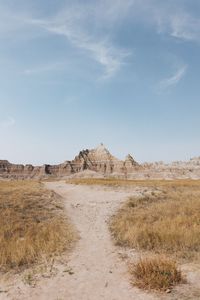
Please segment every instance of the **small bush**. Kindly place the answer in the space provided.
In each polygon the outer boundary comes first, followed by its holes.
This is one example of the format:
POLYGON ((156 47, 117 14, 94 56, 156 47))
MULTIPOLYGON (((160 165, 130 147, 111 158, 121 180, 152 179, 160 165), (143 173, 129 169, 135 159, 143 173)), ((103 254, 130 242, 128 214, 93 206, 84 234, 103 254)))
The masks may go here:
POLYGON ((172 288, 175 285, 184 281, 180 270, 178 270, 175 262, 167 258, 160 256, 156 256, 154 257, 150 257, 141 259, 136 265, 134 265, 131 271, 134 277, 134 284, 140 288, 147 289, 151 289, 165 291, 172 288))

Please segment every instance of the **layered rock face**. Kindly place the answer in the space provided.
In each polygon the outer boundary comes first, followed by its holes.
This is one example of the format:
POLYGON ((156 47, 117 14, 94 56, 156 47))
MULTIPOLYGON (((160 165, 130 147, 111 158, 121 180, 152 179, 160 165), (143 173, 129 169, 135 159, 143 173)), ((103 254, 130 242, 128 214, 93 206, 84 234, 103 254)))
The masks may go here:
POLYGON ((157 162, 149 164, 148 163, 141 165, 143 168, 143 172, 142 170, 141 175, 145 178, 166 179, 200 179, 200 157, 196 158, 193 158, 188 161, 185 162, 181 161, 172 162, 171 164, 166 164, 162 162, 157 162))
POLYGON ((12 164, 5 160, 0 160, 0 177, 7 178, 41 178, 51 176, 58 177, 58 178, 66 176, 86 170, 90 170, 92 171, 99 172, 105 175, 118 174, 127 175, 127 173, 134 169, 138 167, 139 165, 129 154, 125 161, 121 161, 110 154, 110 153, 102 143, 101 145, 94 149, 90 150, 87 149, 82 151, 71 161, 67 161, 62 164, 56 165, 45 165, 37 167, 30 165, 22 165, 12 164))
POLYGON ((89 173, 100 175, 107 177, 111 177, 133 179, 186 179, 184 178, 200 179, 200 157, 194 158, 187 162, 174 162, 171 164, 165 164, 162 162, 158 162, 150 164, 146 163, 141 165, 136 162, 130 154, 126 157, 124 161, 120 160, 115 157, 107 150, 103 144, 94 149, 90 150, 87 149, 82 151, 71 161, 67 161, 58 165, 48 165, 38 166, 15 164, 10 163, 6 160, 0 160, 0 178, 17 179, 47 178, 49 177, 60 178, 74 175, 80 175, 85 171, 89 173))
POLYGON ((102 143, 101 145, 96 148, 97 149, 87 150, 81 151, 78 156, 74 157, 76 158, 71 162, 74 167, 77 166, 81 167, 80 169, 75 171, 82 171, 87 169, 98 172, 108 175, 117 173, 124 174, 128 171, 129 167, 134 168, 140 165, 129 155, 129 159, 122 161, 118 159, 112 155, 110 153, 105 147, 102 143))

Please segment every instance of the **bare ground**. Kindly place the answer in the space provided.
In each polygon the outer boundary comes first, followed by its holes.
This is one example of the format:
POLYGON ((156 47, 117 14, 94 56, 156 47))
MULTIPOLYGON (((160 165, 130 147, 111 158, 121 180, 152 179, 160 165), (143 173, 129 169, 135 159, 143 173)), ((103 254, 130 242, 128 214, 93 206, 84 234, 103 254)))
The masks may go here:
MULTIPOLYGON (((128 272, 127 261, 122 259, 127 255, 137 257, 138 253, 134 251, 127 252, 115 246, 110 235, 107 222, 125 200, 128 196, 139 195, 144 189, 135 187, 132 191, 119 190, 115 191, 100 187, 95 187, 68 185, 63 182, 52 182, 45 185, 63 197, 67 212, 78 231, 80 237, 68 260, 64 260, 62 264, 55 265, 55 274, 52 276, 40 277, 36 285, 29 284, 22 282, 18 277, 15 284, 0 286, 0 300, 23 300, 27 299, 38 300, 80 300, 128 300, 135 299, 139 300, 162 299, 161 295, 147 293, 133 287, 130 283, 130 276, 128 272)), ((200 299, 198 298, 184 298, 184 292, 181 298, 166 296, 171 299, 200 299)))

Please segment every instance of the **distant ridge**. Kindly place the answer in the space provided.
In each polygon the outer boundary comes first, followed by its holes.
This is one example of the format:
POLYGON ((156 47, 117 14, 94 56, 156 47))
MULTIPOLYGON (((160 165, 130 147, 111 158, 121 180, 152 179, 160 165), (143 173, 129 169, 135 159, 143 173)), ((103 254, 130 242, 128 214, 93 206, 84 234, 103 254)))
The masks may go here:
POLYGON ((138 164, 129 153, 124 160, 120 160, 112 155, 106 147, 102 143, 95 148, 90 150, 88 149, 80 151, 78 155, 71 161, 66 161, 62 164, 54 165, 33 166, 31 165, 13 164, 5 160, 0 160, 0 178, 16 179, 47 178, 49 177, 62 178, 85 171, 86 170, 94 172, 92 173, 88 172, 88 175, 92 174, 93 178, 97 173, 97 177, 101 176, 110 177, 134 179, 171 179, 178 178, 182 179, 185 178, 200 179, 200 157, 194 158, 187 162, 174 162, 170 164, 165 164, 162 162, 152 163, 138 164))

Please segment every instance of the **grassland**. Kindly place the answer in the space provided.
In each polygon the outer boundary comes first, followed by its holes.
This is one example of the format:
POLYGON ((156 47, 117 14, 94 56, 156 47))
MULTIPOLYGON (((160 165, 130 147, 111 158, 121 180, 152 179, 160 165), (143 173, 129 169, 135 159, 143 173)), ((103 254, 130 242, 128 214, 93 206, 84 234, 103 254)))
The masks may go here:
POLYGON ((127 203, 122 208, 113 219, 111 223, 111 230, 116 240, 117 244, 136 248, 142 250, 153 251, 157 253, 163 253, 168 254, 180 259, 189 260, 197 258, 200 253, 200 186, 178 186, 177 184, 175 189, 167 187, 161 192, 156 193, 152 192, 152 195, 149 195, 137 198, 133 197, 129 199, 127 203))
POLYGON ((158 253, 170 255, 174 256, 175 258, 187 260, 196 259, 200 253, 200 180, 138 180, 104 179, 71 179, 70 182, 74 184, 93 185, 98 185, 112 187, 142 187, 144 192, 142 196, 138 197, 130 197, 125 204, 112 219, 110 228, 117 244, 121 246, 126 246, 140 250, 151 251, 158 253))
POLYGON ((74 231, 64 215, 62 203, 56 194, 50 191, 45 190, 41 183, 30 181, 4 181, 0 183, 0 264, 1 270, 7 270, 24 266, 25 267, 30 265, 43 259, 47 260, 64 251, 69 247, 74 238, 74 231))
POLYGON ((136 249, 141 255, 141 259, 130 268, 133 275, 133 282, 140 287, 145 288, 164 290, 169 289, 174 285, 184 281, 182 274, 177 265, 176 260, 179 264, 187 262, 197 261, 200 256, 200 180, 129 180, 107 179, 73 179, 69 181, 74 184, 92 185, 96 185, 119 188, 123 187, 141 187, 142 196, 138 197, 130 197, 120 210, 112 218, 110 224, 111 232, 117 245, 136 249))
POLYGON ((105 179, 99 178, 75 178, 65 181, 68 183, 78 185, 88 185, 92 186, 96 185, 112 187, 138 187, 155 188, 164 189, 169 188, 173 190, 175 190, 178 188, 187 188, 191 189, 193 188, 197 189, 199 188, 200 190, 200 180, 180 179, 182 180, 176 179, 178 180, 128 180, 124 179, 106 178, 105 179))

